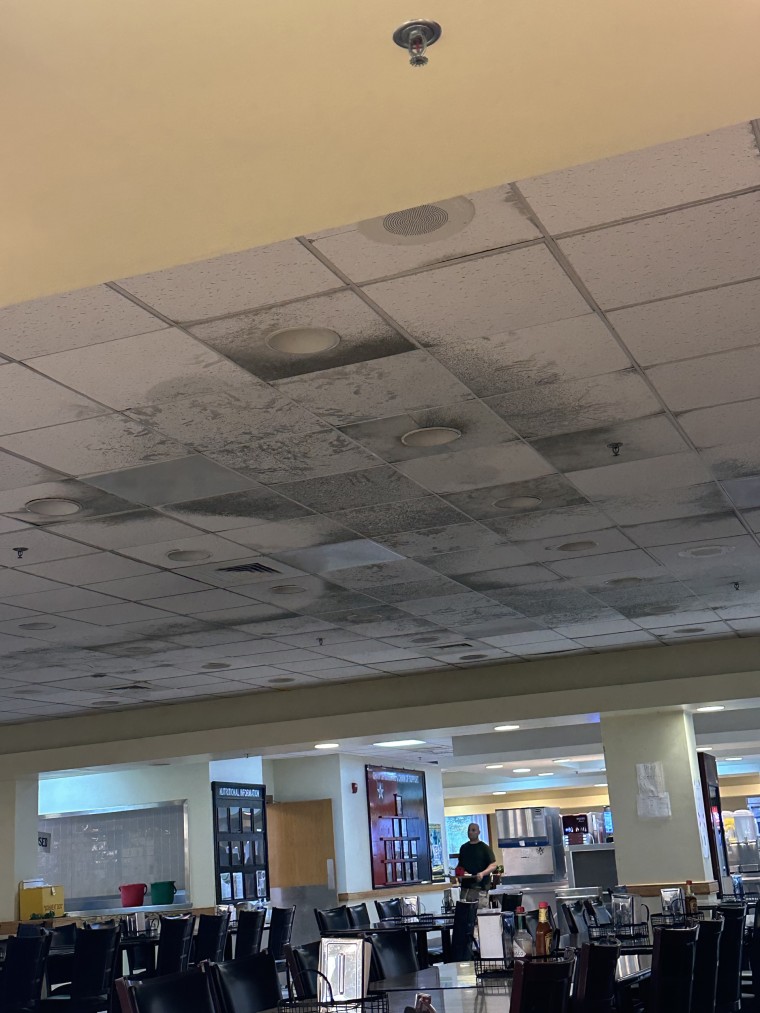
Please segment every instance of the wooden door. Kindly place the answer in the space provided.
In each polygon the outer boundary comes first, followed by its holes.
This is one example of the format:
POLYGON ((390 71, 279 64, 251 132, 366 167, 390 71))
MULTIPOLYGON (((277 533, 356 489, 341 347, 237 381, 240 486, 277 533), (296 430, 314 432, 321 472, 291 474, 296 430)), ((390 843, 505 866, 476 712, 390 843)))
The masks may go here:
POLYGON ((328 799, 292 802, 273 803, 267 807, 267 822, 270 880, 272 887, 281 888, 311 886, 335 887, 335 857, 332 810, 332 801, 328 799))

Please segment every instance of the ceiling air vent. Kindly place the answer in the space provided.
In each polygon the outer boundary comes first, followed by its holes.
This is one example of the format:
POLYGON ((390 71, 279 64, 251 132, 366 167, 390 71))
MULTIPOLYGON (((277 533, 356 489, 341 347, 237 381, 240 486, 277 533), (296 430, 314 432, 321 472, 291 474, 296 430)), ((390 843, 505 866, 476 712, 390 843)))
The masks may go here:
POLYGON ((264 573, 277 574, 282 572, 274 568, 261 563, 247 563, 243 564, 219 568, 216 572, 231 573, 264 573))
POLYGON ((461 231, 474 218, 475 208, 471 201, 464 197, 457 197, 433 204, 426 204, 390 213, 383 217, 360 222, 357 227, 359 232, 367 238, 375 242, 396 245, 415 245, 445 239, 461 231))

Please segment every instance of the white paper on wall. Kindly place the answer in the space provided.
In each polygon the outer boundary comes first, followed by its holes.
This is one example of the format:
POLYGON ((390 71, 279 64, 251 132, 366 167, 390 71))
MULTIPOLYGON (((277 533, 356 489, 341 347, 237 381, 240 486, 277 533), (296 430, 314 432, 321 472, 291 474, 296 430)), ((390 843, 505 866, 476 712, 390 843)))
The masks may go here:
POLYGON ((640 818, 645 819, 668 818, 672 816, 670 798, 669 793, 665 792, 657 795, 643 795, 639 794, 637 797, 637 813, 640 818))
POLYGON ((663 763, 659 761, 655 761, 648 763, 636 763, 637 785, 638 795, 643 796, 660 796, 666 793, 663 763))

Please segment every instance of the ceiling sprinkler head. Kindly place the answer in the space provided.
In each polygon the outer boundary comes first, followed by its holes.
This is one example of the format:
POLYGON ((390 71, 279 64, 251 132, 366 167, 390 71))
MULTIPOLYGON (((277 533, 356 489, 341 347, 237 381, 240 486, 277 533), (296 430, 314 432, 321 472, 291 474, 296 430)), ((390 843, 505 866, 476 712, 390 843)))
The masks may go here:
POLYGON ((398 27, 393 35, 393 41, 402 48, 408 49, 411 67, 421 67, 428 65, 428 58, 425 54, 428 47, 436 42, 441 36, 441 26, 436 22, 423 19, 418 19, 406 23, 398 27))
POLYGON ((13 550, 16 554, 18 559, 22 559, 24 554, 28 551, 28 547, 14 547, 13 550))

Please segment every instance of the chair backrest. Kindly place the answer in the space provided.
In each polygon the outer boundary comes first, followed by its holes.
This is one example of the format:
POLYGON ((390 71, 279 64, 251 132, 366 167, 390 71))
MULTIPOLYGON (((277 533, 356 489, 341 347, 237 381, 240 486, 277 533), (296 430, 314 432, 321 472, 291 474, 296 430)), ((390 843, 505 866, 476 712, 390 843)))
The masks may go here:
POLYGON ((76 923, 72 922, 64 925, 53 927, 52 934, 53 932, 51 947, 53 948, 74 946, 76 941, 77 927, 76 923))
POLYGON ((692 987, 698 928, 655 928, 654 933, 654 940, 651 972, 648 1013, 690 1013, 692 987))
POLYGON ((723 919, 723 928, 719 944, 719 958, 716 988, 716 1007, 720 1010, 738 1009, 741 999, 741 974, 743 958, 743 946, 744 930, 747 907, 745 903, 728 903, 719 905, 716 914, 723 919))
POLYGON ((366 903, 360 903, 360 904, 349 906, 347 908, 350 926, 353 928, 359 928, 363 929, 371 926, 370 918, 366 903))
POLYGON ((314 909, 314 912, 320 934, 326 934, 337 929, 348 929, 352 927, 350 921, 347 908, 345 905, 328 909, 314 909))
POLYGON ((128 1013, 125 1009, 125 994, 130 1011, 134 1013, 216 1013, 208 975, 198 968, 194 968, 179 974, 170 975, 126 983, 122 978, 116 986, 123 1013, 128 1013))
POLYGON ((699 923, 696 947, 694 977, 692 996, 691 1013, 715 1013, 720 941, 723 928, 723 919, 717 918, 712 920, 706 920, 699 923))
POLYGON ((283 959, 284 945, 290 943, 296 908, 294 906, 289 908, 272 908, 269 932, 269 938, 267 951, 277 960, 283 959))
POLYGON ((293 947, 288 943, 284 948, 285 958, 289 971, 296 999, 314 999, 317 995, 319 960, 321 941, 312 942, 293 947))
POLYGON ((514 913, 518 907, 522 905, 522 893, 508 894, 504 893, 501 898, 501 911, 509 913, 514 913))
POLYGON ((383 978, 390 978, 419 971, 419 966, 412 933, 404 929, 399 929, 394 931, 373 933, 368 936, 371 941, 378 971, 383 978))
POLYGON ((201 914, 198 918, 198 929, 193 942, 193 963, 199 963, 204 960, 215 962, 223 961, 229 925, 229 912, 216 915, 201 914))
POLYGON ((403 917, 403 907, 400 898, 394 898, 387 900, 375 900, 375 904, 379 920, 403 917))
POLYGON ((162 916, 160 922, 159 938, 156 961, 156 972, 158 976, 175 975, 188 970, 195 920, 194 916, 169 917, 162 916))
POLYGON ((19 938, 37 938, 41 936, 43 930, 40 923, 27 923, 21 922, 17 924, 16 937, 19 938))
POLYGON ((51 934, 42 930, 37 930, 35 935, 12 936, 7 940, 5 958, 0 978, 0 1011, 4 1013, 24 1008, 33 1008, 40 999, 46 960, 51 943, 51 934))
POLYGON ((576 984, 573 1005, 573 1013, 607 1013, 615 1008, 616 996, 616 976, 617 962, 620 955, 620 944, 594 944, 584 943, 581 948, 576 973, 576 984))
POLYGON ((451 954, 450 958, 452 962, 468 961, 473 959, 473 951, 472 947, 478 908, 478 903, 457 901, 455 909, 451 941, 451 954))
POLYGON ((218 1013, 259 1013, 259 1011, 276 1008, 281 999, 280 985, 274 957, 269 953, 261 953, 251 957, 210 965, 210 975, 215 994, 218 1013))
POLYGON ((109 995, 115 977, 119 946, 120 930, 114 927, 94 931, 87 929, 76 929, 70 993, 72 999, 88 998, 109 995))
POLYGON ((260 952, 266 916, 266 909, 262 908, 251 910, 244 910, 239 912, 238 916, 235 946, 235 959, 252 956, 260 952))
POLYGON ((568 932, 572 935, 578 936, 579 932, 579 927, 574 914, 569 904, 564 902, 559 905, 568 932))
POLYGON ((533 961, 523 961, 519 960, 515 962, 509 1013, 566 1013, 568 1008, 573 966, 573 962, 569 960, 533 961))

